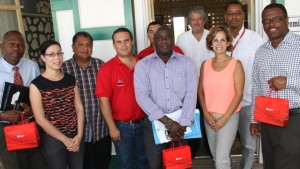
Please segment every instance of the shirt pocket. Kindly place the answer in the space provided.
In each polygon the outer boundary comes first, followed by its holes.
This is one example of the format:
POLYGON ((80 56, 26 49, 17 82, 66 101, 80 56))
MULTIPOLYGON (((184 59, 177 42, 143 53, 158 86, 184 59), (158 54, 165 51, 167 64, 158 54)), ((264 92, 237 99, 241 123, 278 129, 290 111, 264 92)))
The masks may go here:
POLYGON ((172 83, 174 87, 174 92, 177 93, 185 93, 186 89, 186 77, 182 74, 178 75, 174 75, 172 81, 172 83))

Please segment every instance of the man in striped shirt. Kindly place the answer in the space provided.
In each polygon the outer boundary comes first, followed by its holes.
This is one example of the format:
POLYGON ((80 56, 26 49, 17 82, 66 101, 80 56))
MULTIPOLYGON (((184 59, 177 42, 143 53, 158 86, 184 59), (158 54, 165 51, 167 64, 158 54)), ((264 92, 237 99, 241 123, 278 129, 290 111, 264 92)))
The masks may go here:
POLYGON ((281 4, 274 3, 265 7, 262 13, 262 22, 265 32, 269 39, 266 43, 261 46, 256 53, 253 68, 252 79, 253 91, 251 134, 255 136, 261 134, 262 149, 264 164, 264 169, 300 169, 300 124, 300 71, 299 67, 300 63, 300 36, 289 31, 288 26, 288 16, 285 7, 281 4), (253 112, 255 104, 255 97, 261 95, 267 95, 270 89, 275 90, 280 98, 289 100, 289 125, 284 127, 280 127, 264 123, 258 124, 253 118, 253 112))
POLYGON ((84 107, 85 116, 84 137, 85 145, 84 168, 87 169, 108 169, 110 161, 111 155, 111 140, 108 134, 107 126, 101 114, 99 104, 97 99, 94 94, 95 91, 96 77, 98 70, 102 64, 105 64, 102 60, 91 57, 93 48, 93 39, 89 33, 85 32, 79 32, 74 35, 72 47, 74 54, 72 58, 64 62, 62 69, 65 72, 72 75, 76 78, 80 91, 81 99, 83 103, 84 107))

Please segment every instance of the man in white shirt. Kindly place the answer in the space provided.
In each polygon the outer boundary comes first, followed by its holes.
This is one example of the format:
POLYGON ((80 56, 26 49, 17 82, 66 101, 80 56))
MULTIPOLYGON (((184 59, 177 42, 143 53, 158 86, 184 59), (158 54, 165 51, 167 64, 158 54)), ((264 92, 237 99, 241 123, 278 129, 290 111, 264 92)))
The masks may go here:
POLYGON ((206 36, 208 35, 209 31, 205 29, 204 30, 204 26, 207 21, 207 16, 203 8, 204 7, 198 6, 193 6, 188 13, 188 20, 191 27, 192 28, 188 31, 183 33, 179 36, 177 40, 176 45, 182 49, 185 56, 189 57, 193 60, 197 70, 198 77, 199 77, 200 69, 202 62, 208 58, 213 56, 213 52, 209 51, 206 46, 206 36))
MULTIPOLYGON (((207 16, 202 6, 193 6, 188 13, 188 20, 191 27, 192 28, 188 31, 183 33, 179 36, 177 40, 176 45, 181 48, 185 56, 190 57, 193 61, 195 65, 198 77, 199 79, 201 65, 203 61, 213 56, 214 54, 213 52, 207 49, 206 44, 206 38, 209 32, 208 30, 204 29, 204 26, 207 21, 207 16)), ((189 145, 191 146, 192 156, 193 157, 195 157, 199 144, 199 139, 189 139, 189 145)), ((204 124, 202 119, 201 122, 201 127, 203 135, 205 149, 210 153, 206 136, 204 129, 204 124)), ((197 108, 201 109, 199 104, 197 101, 197 108)))
POLYGON ((232 51, 228 54, 233 57, 238 59, 242 62, 245 73, 245 83, 243 97, 241 104, 242 107, 239 113, 240 113, 239 123, 238 130, 240 137, 242 149, 242 154, 243 156, 240 164, 242 169, 251 169, 253 163, 254 155, 256 147, 256 138, 252 136, 250 132, 251 112, 251 103, 252 81, 251 77, 252 73, 252 68, 254 60, 255 53, 260 45, 263 43, 261 36, 255 32, 245 28, 243 24, 245 16, 241 3, 237 1, 232 1, 227 3, 225 7, 225 15, 224 13, 225 22, 227 23, 229 31, 233 37, 232 51))

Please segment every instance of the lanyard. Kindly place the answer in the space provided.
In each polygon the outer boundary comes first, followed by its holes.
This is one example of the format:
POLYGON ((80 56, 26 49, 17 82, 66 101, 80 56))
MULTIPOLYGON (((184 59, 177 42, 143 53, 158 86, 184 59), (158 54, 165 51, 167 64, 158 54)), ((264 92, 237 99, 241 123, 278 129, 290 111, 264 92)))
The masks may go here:
POLYGON ((240 40, 243 36, 245 32, 245 27, 241 35, 233 47, 231 51, 231 58, 233 53, 233 52, 238 44, 240 40))

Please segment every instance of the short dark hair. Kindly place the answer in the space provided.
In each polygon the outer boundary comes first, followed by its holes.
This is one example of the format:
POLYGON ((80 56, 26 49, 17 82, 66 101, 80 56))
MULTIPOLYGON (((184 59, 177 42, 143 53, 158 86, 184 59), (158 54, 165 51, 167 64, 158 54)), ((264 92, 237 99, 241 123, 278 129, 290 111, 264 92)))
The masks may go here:
POLYGON ((15 30, 11 30, 7 32, 6 32, 3 37, 2 43, 6 43, 7 37, 8 39, 9 34, 17 34, 22 40, 25 47, 25 40, 23 36, 19 31, 15 30))
POLYGON ((81 32, 78 32, 73 36, 72 41, 73 46, 76 42, 79 36, 81 36, 88 37, 91 41, 92 45, 93 43, 93 39, 91 35, 87 32, 83 31, 79 31, 81 32))
POLYGON ((273 8, 277 8, 281 9, 284 14, 284 17, 288 17, 288 14, 286 8, 285 9, 284 5, 277 3, 272 3, 268 5, 263 9, 262 14, 265 10, 273 8))
POLYGON ((123 28, 119 28, 114 31, 112 35, 113 44, 114 43, 115 43, 114 39, 114 35, 117 33, 122 32, 128 32, 130 36, 131 40, 133 40, 133 38, 132 34, 129 29, 122 27, 123 28))
POLYGON ((41 55, 43 55, 47 52, 46 51, 50 46, 54 45, 58 45, 60 48, 61 46, 57 41, 53 40, 48 40, 44 42, 41 46, 40 51, 41 55))
POLYGON ((149 27, 153 25, 158 25, 162 26, 163 25, 162 22, 158 21, 152 21, 154 22, 150 22, 147 27, 147 33, 149 31, 149 27))
POLYGON ((230 44, 227 48, 227 51, 229 51, 232 46, 232 37, 229 32, 224 26, 223 26, 220 25, 216 26, 210 29, 210 31, 206 38, 206 43, 207 49, 212 50, 213 50, 212 45, 213 40, 218 32, 224 32, 226 37, 226 39, 229 43, 230 44))
POLYGON ((240 5, 241 8, 244 13, 243 8, 243 7, 242 3, 236 0, 232 0, 234 1, 228 1, 230 2, 226 3, 224 10, 225 14, 227 10, 229 5, 240 5))

